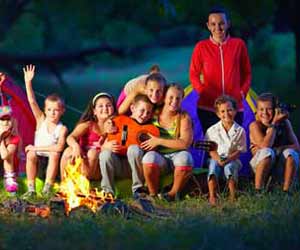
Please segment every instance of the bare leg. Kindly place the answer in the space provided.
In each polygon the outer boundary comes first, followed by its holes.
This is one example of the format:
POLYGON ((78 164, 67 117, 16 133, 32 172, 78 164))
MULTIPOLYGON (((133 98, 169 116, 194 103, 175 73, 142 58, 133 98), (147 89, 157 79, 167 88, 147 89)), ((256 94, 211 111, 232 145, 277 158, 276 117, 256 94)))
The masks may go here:
POLYGON ((147 166, 143 165, 143 170, 145 179, 149 192, 150 195, 155 195, 158 193, 160 177, 160 170, 158 166, 156 165, 151 166, 147 166))
POLYGON ((28 151, 26 157, 26 172, 28 184, 28 185, 31 184, 35 185, 34 184, 37 173, 37 165, 38 157, 34 151, 28 151))
POLYGON ((228 181, 228 186, 230 195, 229 197, 230 201, 235 201, 236 195, 236 188, 235 181, 231 176, 228 181))
POLYGON ((216 200, 217 202, 216 196, 217 184, 217 180, 215 176, 216 175, 211 175, 209 178, 208 182, 209 196, 209 203, 212 205, 216 205, 216 200))
POLYGON ((178 192, 180 192, 188 180, 191 175, 191 171, 189 170, 183 170, 177 169, 175 166, 174 176, 174 180, 172 188, 168 193, 169 196, 171 197, 175 197, 178 192))
POLYGON ((296 168, 295 167, 295 162, 294 162, 292 157, 290 155, 286 160, 284 172, 284 178, 283 191, 288 191, 293 179, 295 172, 296 168))
POLYGON ((14 165, 14 155, 12 155, 9 157, 10 158, 3 161, 3 166, 6 174, 7 173, 11 173, 15 172, 14 165))
POLYGON ((65 168, 67 164, 70 159, 72 154, 72 150, 71 147, 69 147, 65 149, 61 158, 60 165, 60 173, 61 181, 63 181, 65 176, 65 168))
POLYGON ((90 149, 87 153, 87 162, 85 171, 87 179, 95 180, 100 179, 100 175, 99 160, 99 153, 98 151, 94 149, 90 149))
POLYGON ((55 152, 51 152, 49 153, 49 157, 48 164, 46 174, 46 183, 50 184, 51 186, 54 182, 57 174, 59 163, 60 157, 60 153, 55 152))
POLYGON ((256 168, 255 179, 255 189, 259 190, 260 189, 262 188, 265 183, 266 179, 267 175, 268 176, 271 166, 271 158, 269 157, 267 157, 258 164, 256 168))

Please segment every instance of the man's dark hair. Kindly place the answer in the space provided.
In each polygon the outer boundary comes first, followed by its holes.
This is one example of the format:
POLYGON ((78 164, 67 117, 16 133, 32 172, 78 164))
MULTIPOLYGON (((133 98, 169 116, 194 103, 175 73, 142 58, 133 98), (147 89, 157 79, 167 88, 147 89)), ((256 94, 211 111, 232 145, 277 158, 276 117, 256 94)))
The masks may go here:
POLYGON ((227 10, 222 6, 221 6, 215 5, 217 6, 213 6, 209 11, 208 16, 211 14, 224 14, 227 20, 227 22, 230 18, 229 19, 229 14, 227 10))

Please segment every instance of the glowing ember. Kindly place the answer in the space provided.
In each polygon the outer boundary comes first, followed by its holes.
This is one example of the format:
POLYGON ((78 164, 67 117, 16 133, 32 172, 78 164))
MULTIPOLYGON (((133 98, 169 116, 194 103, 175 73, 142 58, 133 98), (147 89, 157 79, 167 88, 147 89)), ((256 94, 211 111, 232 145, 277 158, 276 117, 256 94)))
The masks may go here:
POLYGON ((94 212, 96 212, 98 207, 102 205, 103 203, 108 202, 114 202, 114 198, 112 195, 108 195, 101 191, 100 192, 96 189, 90 190, 90 183, 88 179, 80 173, 81 165, 83 160, 81 158, 77 158, 74 163, 75 164, 68 163, 65 169, 65 173, 66 175, 64 179, 60 185, 60 192, 57 194, 65 200, 65 206, 66 214, 69 215, 70 211, 75 208, 79 206, 86 206, 90 208, 94 212))

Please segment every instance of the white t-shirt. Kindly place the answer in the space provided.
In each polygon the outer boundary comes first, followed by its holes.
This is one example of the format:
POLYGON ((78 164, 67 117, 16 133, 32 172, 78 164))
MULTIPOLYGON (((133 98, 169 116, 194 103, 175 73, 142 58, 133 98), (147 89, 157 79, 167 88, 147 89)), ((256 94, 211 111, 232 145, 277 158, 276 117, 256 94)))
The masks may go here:
MULTIPOLYGON (((37 146, 49 146, 57 144, 58 142, 59 137, 61 129, 63 126, 64 125, 60 122, 57 124, 53 132, 51 134, 48 130, 46 120, 46 118, 42 123, 40 127, 40 128, 35 131, 34 145, 37 146)), ((48 152, 38 151, 37 154, 43 156, 47 156, 49 155, 48 152)))
POLYGON ((227 133, 223 126, 221 121, 219 121, 219 122, 215 124, 208 128, 208 129, 205 136, 207 140, 215 141, 218 145, 218 147, 217 151, 219 155, 223 155, 227 157, 228 155, 237 150, 241 151, 242 152, 246 152, 247 150, 246 135, 245 129, 235 122, 234 123, 228 132, 227 133))

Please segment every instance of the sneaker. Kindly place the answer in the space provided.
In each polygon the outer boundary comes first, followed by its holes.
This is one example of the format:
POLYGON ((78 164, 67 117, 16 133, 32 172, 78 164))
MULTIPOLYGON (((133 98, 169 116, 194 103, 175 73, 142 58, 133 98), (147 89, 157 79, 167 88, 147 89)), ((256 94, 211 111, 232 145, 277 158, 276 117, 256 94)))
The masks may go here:
POLYGON ((115 200, 115 197, 113 193, 111 192, 106 192, 103 190, 101 190, 100 195, 105 202, 111 202, 115 200))
POLYGON ((133 199, 136 200, 142 198, 146 198, 148 193, 146 189, 142 187, 138 188, 135 192, 134 190, 133 196, 133 199))
POLYGON ((15 173, 6 173, 4 176, 4 184, 6 191, 10 193, 14 193, 17 192, 18 188, 18 185, 15 178, 15 173))
POLYGON ((48 183, 46 183, 43 188, 42 192, 42 196, 47 197, 51 195, 52 193, 52 185, 48 183))
POLYGON ((159 199, 162 200, 169 202, 175 201, 175 198, 168 195, 170 194, 167 193, 162 193, 158 194, 159 199))

